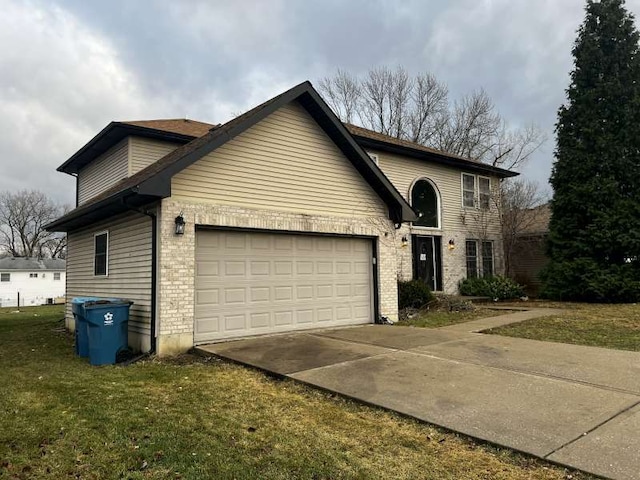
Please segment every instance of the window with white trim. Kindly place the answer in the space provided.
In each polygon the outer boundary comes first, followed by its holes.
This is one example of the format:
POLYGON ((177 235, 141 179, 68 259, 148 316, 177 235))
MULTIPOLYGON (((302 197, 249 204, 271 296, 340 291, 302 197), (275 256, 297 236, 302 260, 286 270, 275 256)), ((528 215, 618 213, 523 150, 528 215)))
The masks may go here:
POLYGON ((53 280, 55 281, 59 281, 61 278, 61 273, 59 272, 54 272, 53 275, 53 280))
POLYGON ((463 206, 465 207, 472 208, 476 206, 475 200, 476 196, 476 179, 475 175, 468 174, 462 173, 462 180, 463 206))
POLYGON ((108 232, 103 232, 94 235, 94 276, 108 276, 108 232))
POLYGON ((29 276, 29 278, 38 278, 38 273, 30 273, 29 276))
POLYGON ((0 273, 0 282, 10 282, 11 275, 9 274, 11 273, 0 273))
POLYGON ((494 266, 493 241, 481 241, 472 239, 468 239, 466 242, 466 258, 467 278, 490 277, 494 275, 494 266))
POLYGON ((482 177, 478 176, 478 187, 479 205, 481 209, 486 210, 490 209, 491 187, 491 183, 490 178, 486 177, 482 177))
POLYGON ((490 209, 491 197, 491 178, 466 173, 462 173, 462 204, 464 208, 475 208, 477 207, 484 210, 490 209))

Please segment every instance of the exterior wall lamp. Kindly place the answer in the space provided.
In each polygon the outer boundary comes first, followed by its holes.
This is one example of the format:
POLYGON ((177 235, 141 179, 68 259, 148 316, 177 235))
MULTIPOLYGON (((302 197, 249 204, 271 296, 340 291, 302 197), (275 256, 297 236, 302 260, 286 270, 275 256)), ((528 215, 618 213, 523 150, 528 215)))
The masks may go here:
POLYGON ((177 217, 175 217, 175 234, 178 235, 183 235, 185 231, 185 222, 182 211, 181 211, 177 217))
POLYGON ((448 243, 448 249, 451 250, 455 249, 455 243, 454 239, 450 239, 448 243))
POLYGON ((408 243, 408 239, 406 235, 404 235, 401 240, 402 243, 401 244, 402 247, 407 247, 408 243))

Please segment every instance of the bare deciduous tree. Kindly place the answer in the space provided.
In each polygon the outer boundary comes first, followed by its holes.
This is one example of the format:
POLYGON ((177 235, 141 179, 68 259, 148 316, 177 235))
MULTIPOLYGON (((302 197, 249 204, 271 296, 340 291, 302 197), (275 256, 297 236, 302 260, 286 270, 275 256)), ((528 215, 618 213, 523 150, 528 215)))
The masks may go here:
POLYGON ((13 256, 40 257, 58 258, 63 256, 66 249, 66 236, 55 233, 47 232, 44 227, 63 213, 66 208, 56 204, 40 191, 25 191, 13 193, 7 192, 0 193, 0 247, 13 256))
POLYGON ((411 77, 405 69, 398 67, 395 71, 383 66, 369 70, 364 77, 359 78, 339 69, 336 75, 322 79, 319 84, 319 89, 341 120, 348 123, 357 122, 366 128, 397 138, 405 139, 429 146, 449 153, 506 168, 515 168, 522 165, 545 141, 545 137, 539 129, 532 125, 519 129, 511 128, 495 109, 493 102, 484 90, 473 92, 454 102, 450 102, 447 87, 429 73, 411 77))
POLYGON ((503 239, 503 243, 505 262, 505 274, 510 277, 512 273, 514 249, 519 236, 522 232, 531 231, 536 225, 540 223, 545 212, 538 207, 545 203, 548 199, 541 193, 537 184, 531 181, 523 180, 510 180, 503 182, 500 201, 500 211, 503 239))

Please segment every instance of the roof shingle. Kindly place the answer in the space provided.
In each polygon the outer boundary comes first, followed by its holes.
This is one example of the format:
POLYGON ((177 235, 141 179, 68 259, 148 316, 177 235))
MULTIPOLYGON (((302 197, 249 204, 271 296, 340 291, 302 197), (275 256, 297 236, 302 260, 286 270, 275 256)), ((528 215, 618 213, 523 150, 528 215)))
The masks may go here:
POLYGON ((188 119, 159 119, 157 120, 149 120, 127 121, 120 122, 120 123, 147 128, 196 137, 200 137, 208 133, 213 128, 219 127, 220 125, 215 125, 204 122, 188 119))

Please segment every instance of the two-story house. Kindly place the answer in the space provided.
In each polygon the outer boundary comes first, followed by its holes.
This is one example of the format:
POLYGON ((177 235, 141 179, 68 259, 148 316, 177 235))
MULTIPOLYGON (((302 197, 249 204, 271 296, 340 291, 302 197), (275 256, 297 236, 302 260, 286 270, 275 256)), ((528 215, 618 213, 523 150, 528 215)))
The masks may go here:
POLYGON ((0 307, 17 307, 59 303, 61 298, 65 296, 65 259, 46 259, 26 257, 16 257, 8 256, 0 258, 0 307))
MULTIPOLYGON (((77 178, 77 208, 49 225, 48 229, 68 232, 67 298, 89 295, 127 298, 133 301, 129 330, 131 347, 144 351, 179 352, 198 344, 253 335, 370 323, 380 316, 397 319, 397 279, 424 278, 435 290, 455 294, 460 278, 501 271, 500 227, 491 198, 501 179, 516 174, 341 123, 307 81, 220 126, 189 120, 166 120, 111 123, 57 169, 77 178)), ((73 327, 73 317, 68 307, 67 326, 73 327)))

